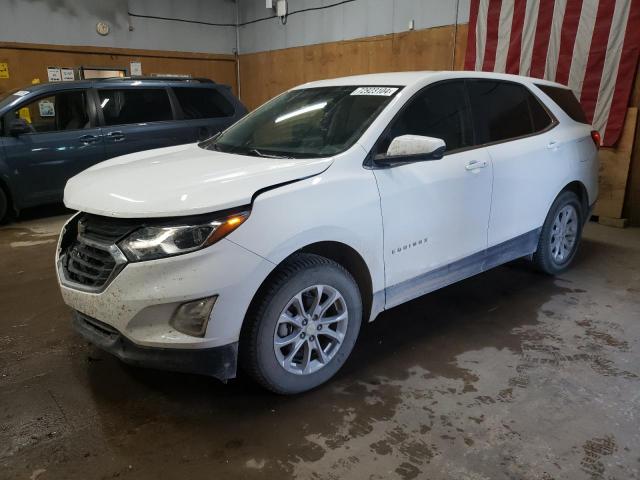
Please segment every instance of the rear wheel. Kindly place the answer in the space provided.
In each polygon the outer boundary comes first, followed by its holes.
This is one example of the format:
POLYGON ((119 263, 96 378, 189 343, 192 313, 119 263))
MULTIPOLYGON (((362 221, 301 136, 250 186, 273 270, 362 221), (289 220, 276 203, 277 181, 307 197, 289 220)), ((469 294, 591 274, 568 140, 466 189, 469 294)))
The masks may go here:
POLYGON ((565 270, 570 265, 576 254, 581 238, 583 224, 581 203, 576 194, 570 191, 564 191, 556 198, 547 216, 540 236, 537 250, 533 257, 533 263, 540 270, 548 274, 557 274, 565 270))
POLYGON ((245 371, 264 387, 277 393, 290 394, 306 391, 324 383, 338 371, 351 353, 359 332, 362 314, 361 298, 357 284, 351 275, 340 265, 324 257, 310 254, 297 254, 281 266, 248 314, 241 344, 241 361, 245 371))

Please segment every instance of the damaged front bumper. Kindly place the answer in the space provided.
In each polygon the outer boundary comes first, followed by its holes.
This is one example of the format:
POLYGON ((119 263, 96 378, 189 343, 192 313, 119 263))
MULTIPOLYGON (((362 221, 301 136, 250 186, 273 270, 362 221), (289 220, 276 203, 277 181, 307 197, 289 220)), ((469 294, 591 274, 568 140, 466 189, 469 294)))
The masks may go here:
POLYGON ((114 328, 104 323, 78 312, 74 311, 72 323, 75 330, 84 338, 99 348, 117 357, 122 361, 130 365, 211 376, 223 381, 236 377, 238 342, 216 347, 200 349, 168 348, 140 346, 131 341, 114 328))

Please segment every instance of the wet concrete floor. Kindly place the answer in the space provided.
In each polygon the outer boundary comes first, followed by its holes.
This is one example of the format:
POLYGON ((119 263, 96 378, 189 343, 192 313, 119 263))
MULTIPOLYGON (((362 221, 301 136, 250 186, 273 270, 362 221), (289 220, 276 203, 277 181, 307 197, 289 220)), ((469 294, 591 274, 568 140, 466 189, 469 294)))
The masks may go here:
POLYGON ((534 273, 521 262, 510 264, 386 312, 374 323, 365 327, 348 365, 327 386, 296 397, 275 397, 241 378, 224 385, 209 378, 130 368, 82 341, 70 328, 68 310, 62 303, 54 277, 53 254, 62 216, 13 224, 0 229, 0 478, 47 479, 84 479, 120 478, 151 479, 307 478, 318 479, 640 479, 640 229, 621 230, 589 224, 574 268, 555 279, 534 273))

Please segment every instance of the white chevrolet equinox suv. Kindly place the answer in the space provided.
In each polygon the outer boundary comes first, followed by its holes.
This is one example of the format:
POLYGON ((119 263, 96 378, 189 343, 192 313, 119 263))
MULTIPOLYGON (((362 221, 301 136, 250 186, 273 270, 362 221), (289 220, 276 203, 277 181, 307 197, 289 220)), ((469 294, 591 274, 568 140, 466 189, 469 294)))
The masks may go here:
POLYGON ((63 299, 74 310, 73 327, 92 343, 130 364, 205 374, 225 380, 235 377, 237 365, 263 386, 278 393, 292 394, 316 387, 334 375, 350 356, 363 321, 373 321, 382 311, 517 258, 527 257, 542 271, 553 275, 566 269, 576 254, 583 226, 596 199, 599 134, 592 130, 571 90, 556 83, 517 76, 471 72, 409 72, 358 76, 308 83, 277 96, 217 136, 203 142, 130 154, 100 163, 70 179, 65 188, 65 205, 79 212, 63 227, 57 251, 57 271, 63 299))

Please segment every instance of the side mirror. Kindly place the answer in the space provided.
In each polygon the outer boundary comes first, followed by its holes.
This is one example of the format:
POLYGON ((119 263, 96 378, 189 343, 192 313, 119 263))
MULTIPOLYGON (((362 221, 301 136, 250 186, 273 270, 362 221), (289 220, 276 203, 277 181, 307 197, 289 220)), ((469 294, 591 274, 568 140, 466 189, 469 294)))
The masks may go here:
POLYGON ((9 134, 13 136, 18 136, 22 134, 30 133, 32 130, 30 125, 22 118, 18 118, 10 121, 9 126, 9 134))
POLYGON ((444 155, 446 148, 444 140, 432 137, 416 135, 402 135, 393 139, 385 155, 380 155, 375 158, 375 161, 380 164, 387 165, 441 159, 444 155))

